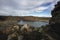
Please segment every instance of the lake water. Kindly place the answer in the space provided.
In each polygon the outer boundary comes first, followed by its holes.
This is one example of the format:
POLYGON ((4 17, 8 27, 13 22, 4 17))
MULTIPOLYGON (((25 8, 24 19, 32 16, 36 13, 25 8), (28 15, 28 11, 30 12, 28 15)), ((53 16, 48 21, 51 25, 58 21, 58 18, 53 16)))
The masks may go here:
POLYGON ((26 21, 20 20, 18 24, 22 25, 27 24, 31 25, 29 26, 38 27, 44 26, 50 23, 47 22, 43 22, 37 21, 26 21))

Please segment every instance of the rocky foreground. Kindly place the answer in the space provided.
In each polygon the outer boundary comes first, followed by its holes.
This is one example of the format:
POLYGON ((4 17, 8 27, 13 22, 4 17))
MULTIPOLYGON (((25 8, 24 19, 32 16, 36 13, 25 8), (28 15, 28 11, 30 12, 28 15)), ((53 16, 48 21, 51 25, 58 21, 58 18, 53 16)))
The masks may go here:
POLYGON ((48 38, 48 33, 47 35, 44 31, 44 28, 49 26, 47 24, 45 27, 43 26, 39 28, 40 27, 36 28, 38 27, 32 27, 27 24, 24 25, 14 25, 5 29, 5 30, 0 31, 0 40, 51 40, 51 39, 54 40, 51 38, 50 37, 50 35, 48 38))

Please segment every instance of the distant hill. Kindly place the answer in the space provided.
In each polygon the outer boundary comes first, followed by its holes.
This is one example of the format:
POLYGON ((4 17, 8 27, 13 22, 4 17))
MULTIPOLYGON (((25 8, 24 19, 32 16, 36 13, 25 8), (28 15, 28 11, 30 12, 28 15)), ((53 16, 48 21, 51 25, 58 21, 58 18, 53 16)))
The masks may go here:
POLYGON ((39 17, 27 16, 0 16, 0 21, 9 20, 14 20, 18 21, 22 20, 29 21, 49 21, 50 17, 39 17))

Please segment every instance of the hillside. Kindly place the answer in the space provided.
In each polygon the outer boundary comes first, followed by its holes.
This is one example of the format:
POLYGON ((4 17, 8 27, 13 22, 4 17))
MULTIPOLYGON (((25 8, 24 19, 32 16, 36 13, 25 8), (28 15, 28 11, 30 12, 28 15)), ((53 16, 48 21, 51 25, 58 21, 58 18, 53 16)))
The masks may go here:
POLYGON ((0 21, 2 21, 6 20, 4 21, 9 20, 14 20, 19 21, 20 20, 31 21, 47 21, 48 22, 50 18, 48 17, 39 17, 27 16, 22 16, 24 17, 18 16, 0 16, 0 21))

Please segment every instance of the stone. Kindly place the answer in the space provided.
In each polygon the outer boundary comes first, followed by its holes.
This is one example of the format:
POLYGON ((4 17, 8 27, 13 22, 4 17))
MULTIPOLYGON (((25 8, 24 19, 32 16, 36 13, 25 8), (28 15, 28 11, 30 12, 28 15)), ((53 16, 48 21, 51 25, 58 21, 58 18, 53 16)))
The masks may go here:
POLYGON ((50 21, 50 24, 60 23, 60 0, 55 6, 54 11, 53 9, 51 13, 52 17, 50 21))
POLYGON ((47 33, 55 39, 58 40, 60 40, 60 30, 59 32, 60 28, 60 0, 55 6, 54 11, 53 9, 51 13, 52 17, 49 22, 50 23, 50 27, 48 31, 49 31, 49 33, 47 33))

